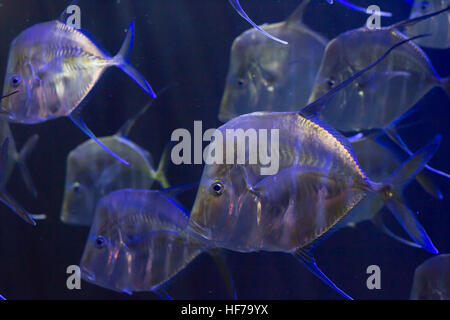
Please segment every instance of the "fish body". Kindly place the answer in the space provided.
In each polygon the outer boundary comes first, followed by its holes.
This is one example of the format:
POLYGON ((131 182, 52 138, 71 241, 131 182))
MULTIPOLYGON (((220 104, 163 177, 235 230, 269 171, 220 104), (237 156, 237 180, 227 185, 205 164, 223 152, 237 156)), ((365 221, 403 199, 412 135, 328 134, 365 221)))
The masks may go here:
POLYGON ((231 50, 230 64, 226 82, 226 87, 222 98, 219 119, 225 122, 236 116, 257 111, 293 111, 305 105, 311 93, 315 78, 318 71, 327 42, 325 38, 302 23, 304 3, 285 21, 261 26, 266 31, 289 42, 287 46, 277 43, 266 37, 255 29, 248 30, 234 40, 231 50))
POLYGON ((152 157, 149 153, 125 137, 115 135, 108 137, 100 138, 101 142, 111 150, 131 164, 130 166, 125 166, 115 160, 102 148, 92 140, 88 140, 70 152, 67 159, 66 180, 61 216, 61 220, 65 223, 88 226, 92 224, 97 203, 104 196, 115 190, 130 188, 137 189, 150 189, 156 179, 167 188, 167 181, 163 172, 154 170, 152 157))
POLYGON ((111 193, 101 200, 96 210, 95 218, 90 231, 81 261, 82 279, 112 290, 128 293, 143 291, 154 291, 182 269, 204 249, 203 244, 186 233, 188 218, 177 204, 158 191, 134 190, 122 190, 111 193))
POLYGON ((427 260, 415 269, 413 284, 410 299, 413 300, 450 300, 450 254, 441 254, 427 260))
MULTIPOLYGON (((344 132, 366 130, 377 128, 384 128, 402 115, 418 102, 424 95, 434 87, 443 85, 443 81, 438 76, 425 53, 415 43, 409 42, 392 52, 387 58, 337 94, 328 104, 322 112, 321 117, 334 128, 344 132)), ((310 100, 314 101, 345 79, 374 61, 392 45, 407 38, 397 30, 389 27, 378 30, 372 30, 364 28, 348 31, 331 40, 326 49, 310 100)))
POLYGON ((1 113, 10 122, 29 124, 34 124, 65 116, 69 117, 82 131, 120 161, 128 164, 105 148, 85 124, 81 118, 78 107, 93 88, 105 70, 113 65, 120 68, 136 81, 150 96, 156 97, 149 84, 127 60, 132 47, 134 34, 134 23, 130 24, 126 38, 118 54, 112 57, 102 50, 88 37, 82 32, 58 20, 54 20, 35 25, 23 31, 12 41, 9 53, 3 92, 6 97, 2 100, 1 113), (18 92, 12 96, 10 92, 18 92))
MULTIPOLYGON (((424 47, 439 49, 448 49, 450 46, 450 14, 448 12, 410 26, 405 27, 404 32, 406 35, 411 36, 421 34, 430 34, 430 36, 422 39, 418 39, 416 43, 424 47)), ((421 0, 415 0, 411 12, 410 17, 411 19, 426 15, 443 9, 450 6, 450 0, 429 0, 425 1, 421 0)))
POLYGON ((245 252, 262 250, 292 252, 301 247, 305 247, 326 232, 374 188, 361 169, 345 141, 331 133, 315 122, 294 112, 276 113, 258 112, 233 119, 218 129, 225 134, 227 129, 279 129, 279 172, 271 176, 262 176, 259 171, 260 165, 206 165, 204 171, 195 203, 190 217, 190 228, 196 233, 220 247, 245 252), (217 182, 223 184, 224 192, 218 197, 214 192, 214 187, 217 182))

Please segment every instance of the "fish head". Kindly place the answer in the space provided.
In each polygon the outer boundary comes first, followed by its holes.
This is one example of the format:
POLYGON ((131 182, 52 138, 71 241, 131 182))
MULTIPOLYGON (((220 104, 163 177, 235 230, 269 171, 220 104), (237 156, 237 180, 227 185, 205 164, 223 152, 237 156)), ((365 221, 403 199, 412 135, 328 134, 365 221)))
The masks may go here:
POLYGON ((208 241, 212 241, 218 244, 223 244, 230 240, 241 212, 241 203, 247 194, 249 190, 247 182, 245 169, 239 165, 206 165, 204 171, 194 205, 192 209, 189 221, 189 227, 192 231, 208 241))
POLYGON ((245 32, 240 36, 234 40, 231 50, 230 64, 226 80, 226 84, 220 107, 219 120, 225 122, 239 115, 245 114, 261 110, 266 110, 272 102, 276 102, 277 88, 286 78, 282 76, 286 68, 286 63, 289 50, 288 46, 281 45, 262 35, 254 29, 245 32))
POLYGON ((120 225, 120 217, 114 208, 117 202, 110 203, 112 197, 105 197, 99 203, 94 220, 92 224, 82 257, 80 266, 82 278, 87 281, 99 286, 120 292, 128 289, 129 275, 125 270, 128 263, 129 252, 123 242, 122 233, 120 225))
POLYGON ((444 9, 448 4, 447 2, 447 5, 445 0, 415 0, 413 6, 411 10, 410 18, 414 18, 426 15, 444 9))
POLYGON ((95 150, 99 148, 92 141, 88 141, 83 144, 72 151, 69 155, 67 159, 65 187, 61 215, 60 217, 63 222, 74 225, 84 225, 88 226, 92 224, 96 204, 100 197, 99 192, 96 187, 98 178, 101 171, 96 160, 95 150))

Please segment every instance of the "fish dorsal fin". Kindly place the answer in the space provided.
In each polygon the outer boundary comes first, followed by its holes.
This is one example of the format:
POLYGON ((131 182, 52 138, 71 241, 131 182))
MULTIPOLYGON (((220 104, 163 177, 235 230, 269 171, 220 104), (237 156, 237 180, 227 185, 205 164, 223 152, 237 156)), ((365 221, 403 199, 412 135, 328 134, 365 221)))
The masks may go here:
POLYGON ((352 76, 341 83, 326 93, 315 101, 309 104, 300 110, 299 114, 305 117, 310 118, 319 116, 321 112, 326 105, 339 91, 343 89, 349 85, 355 80, 373 68, 385 59, 393 50, 407 42, 420 38, 424 37, 429 35, 419 35, 414 37, 404 40, 394 45, 390 48, 378 59, 370 65, 362 70, 356 73, 352 76))
POLYGON ((436 12, 425 15, 410 19, 404 20, 394 24, 389 27, 391 29, 397 29, 407 27, 415 24, 422 21, 433 17, 449 10, 450 10, 450 6, 449 6, 445 8, 436 12))
POLYGON ((57 20, 65 24, 66 24, 67 20, 67 18, 71 16, 74 13, 72 12, 68 12, 68 9, 72 6, 78 6, 79 4, 79 0, 72 0, 69 5, 65 7, 63 11, 61 13, 57 20))
POLYGON ((303 0, 301 3, 288 18, 286 21, 287 24, 301 24, 303 21, 304 14, 307 6, 309 5, 310 1, 311 0, 303 0))
POLYGON ((125 124, 120 128, 116 134, 117 136, 124 137, 126 138, 136 123, 146 112, 152 105, 155 99, 151 99, 141 110, 125 122, 125 124))

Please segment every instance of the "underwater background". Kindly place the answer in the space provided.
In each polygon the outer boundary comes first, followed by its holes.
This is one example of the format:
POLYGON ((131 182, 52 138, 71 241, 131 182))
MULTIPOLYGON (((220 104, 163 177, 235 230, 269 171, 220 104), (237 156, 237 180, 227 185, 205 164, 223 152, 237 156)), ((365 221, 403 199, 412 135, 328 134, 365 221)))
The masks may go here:
MULTIPOLYGON (((135 21, 135 41, 130 61, 149 81, 156 92, 167 86, 172 86, 157 98, 154 104, 136 125, 129 137, 150 152, 157 163, 174 130, 183 127, 192 132, 195 119, 203 121, 203 128, 217 128, 222 124, 217 118, 226 78, 232 41, 250 26, 232 9, 227 0, 81 0, 81 25, 111 54, 119 49, 131 21, 135 21)), ((66 117, 36 125, 10 124, 18 149, 36 132, 40 137, 38 145, 28 159, 27 164, 38 190, 38 198, 34 199, 26 190, 17 167, 7 186, 8 191, 26 208, 34 213, 45 213, 48 218, 34 227, 21 221, 4 206, 0 206, 0 293, 8 299, 159 299, 154 293, 137 293, 130 296, 104 289, 83 281, 81 290, 67 290, 67 267, 80 262, 89 228, 65 225, 59 219, 64 188, 67 153, 88 138, 66 117)), ((342 289, 357 299, 409 299, 415 267, 432 256, 424 250, 406 246, 381 233, 369 221, 355 228, 345 228, 328 238, 315 250, 318 263, 323 271, 342 289), (381 290, 368 290, 366 268, 377 264, 381 269, 381 290)), ((247 254, 227 252, 227 260, 239 299, 343 299, 325 285, 288 254, 266 252, 247 254)), ((101 79, 81 111, 85 121, 98 137, 114 134, 122 124, 148 102, 149 97, 119 69, 110 69, 101 79)), ((440 148, 429 164, 449 173, 450 129, 450 101, 442 89, 434 88, 417 105, 413 114, 403 121, 414 125, 400 130, 401 135, 414 152, 439 132, 443 137, 440 148)), ((45 0, 1 0, 0 5, 0 74, 5 75, 10 42, 23 30, 37 23, 55 19, 67 5, 67 1, 45 0)), ((450 253, 450 187, 445 178, 431 174, 433 180, 443 193, 444 200, 436 200, 424 192, 415 181, 405 189, 405 197, 410 208, 421 213, 418 218, 440 253, 450 253)), ((174 299, 229 299, 222 279, 212 259, 203 253, 164 287, 174 299)), ((357 28, 365 24, 367 16, 338 4, 330 5, 323 1, 314 1, 307 10, 306 24, 330 39, 347 30, 357 28)), ((281 21, 291 14, 301 1, 292 0, 241 0, 242 7, 258 24, 281 21)), ((393 18, 382 18, 382 26, 409 18, 411 5, 403 0, 352 0, 363 8, 376 3, 384 11, 392 12, 393 18)), ((199 181, 203 165, 170 165, 167 172, 171 186, 199 181)), ((424 48, 441 78, 450 76, 449 50, 435 50, 424 48)), ((178 198, 190 210, 196 192, 188 192, 178 198)), ((400 232, 398 224, 392 223, 392 227, 400 232)))

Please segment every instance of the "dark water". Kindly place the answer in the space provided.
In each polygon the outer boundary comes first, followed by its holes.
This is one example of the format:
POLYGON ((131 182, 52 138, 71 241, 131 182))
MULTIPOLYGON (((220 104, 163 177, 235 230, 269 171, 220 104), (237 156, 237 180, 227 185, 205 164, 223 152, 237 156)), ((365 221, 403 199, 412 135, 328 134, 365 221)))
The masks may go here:
MULTIPOLYGON (((134 19, 136 26, 135 43, 131 57, 132 64, 143 73, 156 91, 168 85, 179 84, 161 96, 135 128, 131 136, 132 140, 149 150, 157 160, 174 129, 183 128, 193 131, 193 120, 202 120, 205 129, 220 126, 217 116, 227 73, 230 46, 234 38, 250 27, 234 11, 226 0, 109 0, 81 0, 82 26, 112 54, 119 49, 130 21, 134 19)), ((87 138, 66 118, 31 126, 11 125, 19 149, 34 132, 40 135, 39 145, 27 162, 39 193, 38 199, 33 199, 26 190, 17 168, 7 187, 17 200, 32 212, 48 214, 48 220, 41 222, 34 229, 19 219, 4 206, 0 206, 0 293, 9 299, 158 299, 153 293, 136 294, 131 297, 82 282, 82 290, 67 290, 67 266, 79 263, 89 228, 67 226, 59 221, 65 174, 65 162, 67 153, 87 138)), ((340 230, 316 249, 317 260, 322 269, 339 286, 356 299, 408 299, 415 267, 431 256, 427 252, 400 244, 377 231, 369 222, 354 229, 340 230), (366 286, 366 268, 374 264, 381 267, 381 290, 368 290, 366 286)), ((228 251, 227 256, 239 298, 246 299, 342 299, 339 295, 324 285, 289 255, 273 253, 238 254, 228 251)), ((114 134, 122 123, 148 101, 147 95, 119 69, 106 72, 83 110, 84 120, 98 136, 114 134)), ((448 158, 450 147, 449 100, 442 90, 434 89, 420 102, 416 112, 408 121, 421 121, 420 125, 401 130, 402 135, 414 151, 438 133, 443 134, 443 143, 430 165, 449 172, 450 168, 448 158)), ((5 73, 9 43, 23 30, 39 22, 55 19, 68 3, 64 1, 2 0, 0 10, 0 75, 5 73)), ((450 253, 449 227, 450 223, 450 187, 444 178, 432 176, 443 192, 445 200, 438 201, 425 194, 414 181, 405 192, 409 207, 420 212, 419 219, 441 253, 450 253)), ((218 299, 228 297, 213 261, 206 255, 201 255, 166 287, 174 299, 218 299)), ((330 6, 323 0, 305 22, 331 39, 346 30, 362 26, 368 18, 360 13, 348 11, 340 4, 330 6)), ((281 21, 295 9, 300 1, 288 0, 242 0, 242 4, 257 23, 281 21)), ((384 26, 409 17, 410 5, 402 0, 352 0, 363 8, 375 3, 394 14, 393 19, 383 18, 384 26)), ((201 165, 181 166, 170 165, 169 181, 174 185, 200 180, 202 169, 201 165)), ((450 76, 449 50, 426 50, 440 76, 450 76)), ((195 192, 181 198, 186 207, 192 206, 195 192)))

